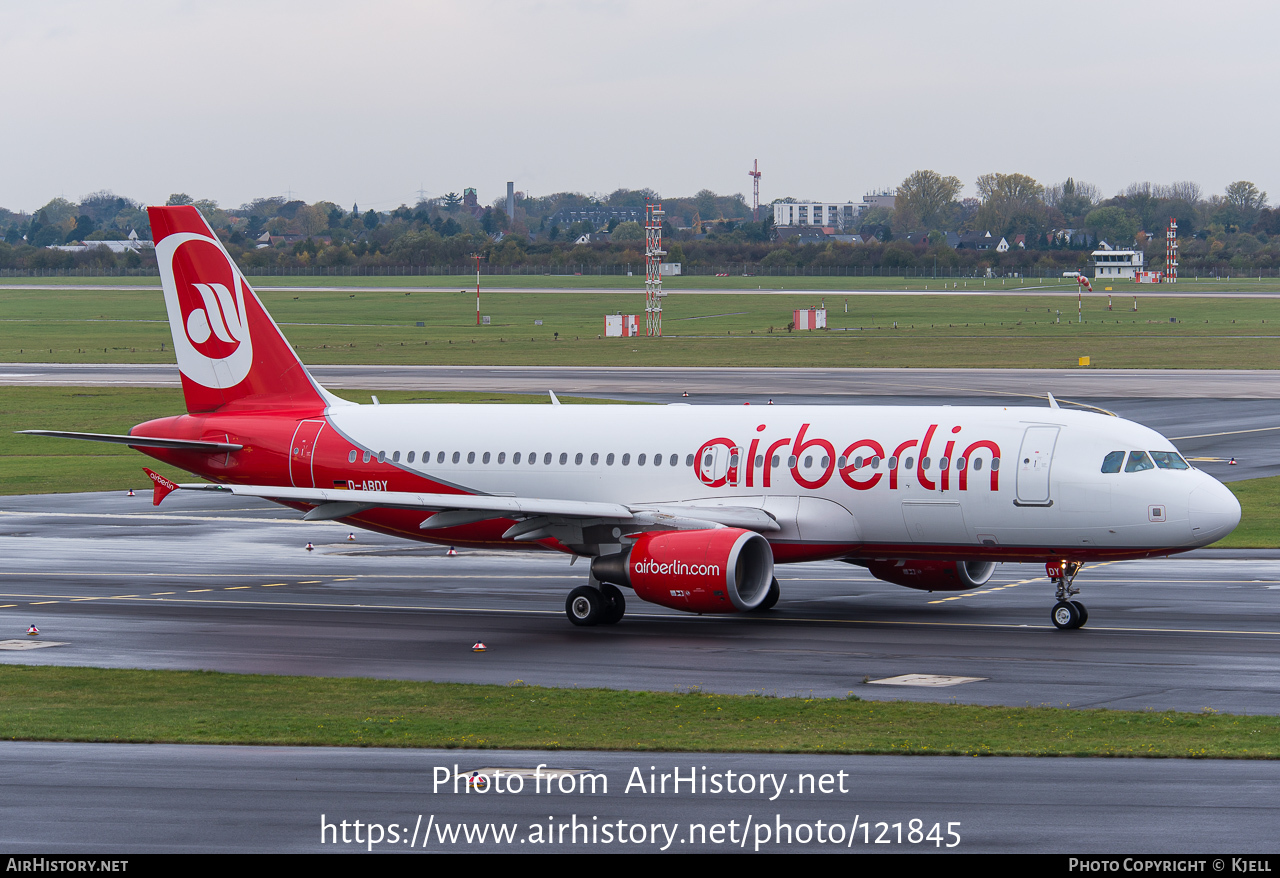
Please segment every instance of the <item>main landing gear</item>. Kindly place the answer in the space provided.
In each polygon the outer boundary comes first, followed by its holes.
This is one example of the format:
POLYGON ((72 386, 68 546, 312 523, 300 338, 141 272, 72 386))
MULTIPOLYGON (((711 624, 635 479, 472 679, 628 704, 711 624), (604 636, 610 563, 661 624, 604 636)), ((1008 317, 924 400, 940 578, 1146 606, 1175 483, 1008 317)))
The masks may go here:
POLYGON ((612 625, 620 621, 625 613, 625 599, 621 591, 614 585, 603 582, 598 588, 592 585, 580 586, 571 591, 566 600, 566 613, 570 622, 578 626, 593 626, 599 624, 612 625))
POLYGON ((1080 601, 1069 599, 1080 591, 1072 584, 1082 565, 1079 561, 1053 561, 1046 564, 1046 571, 1050 581, 1056 585, 1055 595, 1057 602, 1052 609, 1051 618, 1054 626, 1061 630, 1073 630, 1084 626, 1088 619, 1088 611, 1080 601))

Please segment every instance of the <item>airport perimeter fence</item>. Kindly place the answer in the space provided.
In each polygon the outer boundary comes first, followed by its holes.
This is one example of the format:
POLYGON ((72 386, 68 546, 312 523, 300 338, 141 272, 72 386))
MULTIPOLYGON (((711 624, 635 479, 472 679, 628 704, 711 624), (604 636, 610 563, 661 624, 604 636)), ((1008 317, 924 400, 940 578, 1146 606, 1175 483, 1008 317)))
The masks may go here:
MULTIPOLYGON (((905 280, 1016 279, 1040 280, 1053 279, 1071 282, 1070 270, 1054 269, 1005 270, 991 273, 916 266, 768 266, 747 263, 708 265, 684 263, 678 275, 663 274, 664 281, 676 277, 858 277, 901 278, 905 280)), ((245 277, 475 277, 476 269, 473 264, 429 266, 299 266, 241 267, 245 277)), ((641 283, 645 275, 644 266, 624 265, 518 265, 506 266, 481 264, 480 276, 609 277, 632 277, 641 283)), ((157 268, 76 267, 72 268, 0 269, 0 278, 159 277, 157 268)), ((1183 267, 1178 274, 1181 280, 1211 279, 1218 280, 1280 278, 1280 270, 1275 267, 1237 270, 1227 267, 1196 270, 1183 267)), ((1084 266, 1082 271, 1089 279, 1091 267, 1084 266)))

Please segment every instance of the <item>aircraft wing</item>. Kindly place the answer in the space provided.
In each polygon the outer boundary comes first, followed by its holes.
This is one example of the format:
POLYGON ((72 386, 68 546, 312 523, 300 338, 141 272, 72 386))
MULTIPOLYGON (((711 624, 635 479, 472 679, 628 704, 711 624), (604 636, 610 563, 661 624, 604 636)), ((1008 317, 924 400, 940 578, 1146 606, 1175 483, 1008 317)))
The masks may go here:
POLYGON ((243 445, 213 441, 187 440, 129 435, 41 430, 23 430, 14 432, 23 434, 94 441, 123 444, 135 447, 150 447, 210 453, 234 452, 242 449, 243 445))
MULTIPOLYGON (((420 528, 427 530, 458 526, 498 518, 530 520, 539 527, 550 526, 557 520, 583 521, 593 519, 674 530, 690 530, 732 527, 761 531, 780 531, 778 523, 764 510, 749 507, 709 506, 681 503, 624 505, 606 502, 506 496, 353 490, 336 488, 317 488, 199 483, 174 485, 179 489, 209 491, 307 503, 316 507, 304 514, 304 521, 333 520, 376 508, 418 509, 437 513, 422 522, 420 528)), ((513 540, 524 535, 523 525, 511 528, 513 540)), ((164 490, 157 481, 157 491, 164 490)))

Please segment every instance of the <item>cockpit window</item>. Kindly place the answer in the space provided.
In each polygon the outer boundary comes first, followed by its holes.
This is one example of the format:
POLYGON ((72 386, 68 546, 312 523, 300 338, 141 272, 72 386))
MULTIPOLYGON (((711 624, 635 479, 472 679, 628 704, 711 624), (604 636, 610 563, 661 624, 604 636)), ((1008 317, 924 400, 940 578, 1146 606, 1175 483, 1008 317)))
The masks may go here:
POLYGON ((1101 473, 1120 473, 1125 455, 1125 451, 1114 451, 1107 454, 1103 462, 1101 469, 1101 473))
POLYGON ((1185 470, 1190 468, 1186 461, 1176 452, 1151 451, 1150 454, 1155 463, 1158 468, 1165 469, 1185 470))
POLYGON ((1155 466, 1145 451, 1131 451, 1125 469, 1126 473, 1138 472, 1153 469, 1155 466))

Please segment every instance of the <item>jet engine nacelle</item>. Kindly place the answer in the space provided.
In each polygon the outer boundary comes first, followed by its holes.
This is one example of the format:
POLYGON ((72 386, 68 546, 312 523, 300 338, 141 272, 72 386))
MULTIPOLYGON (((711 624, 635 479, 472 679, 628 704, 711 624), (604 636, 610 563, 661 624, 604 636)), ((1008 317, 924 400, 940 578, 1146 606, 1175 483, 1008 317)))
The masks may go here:
POLYGON ((700 613, 731 613, 753 610, 766 599, 773 577, 773 556, 768 541, 758 533, 736 528, 716 528, 706 530, 649 532, 639 535, 630 551, 594 558, 591 571, 598 581, 631 587, 642 600, 675 609, 700 613))
POLYGON ((878 579, 911 588, 930 591, 960 591, 978 587, 987 583, 993 574, 996 566, 995 562, 938 561, 934 560, 897 560, 893 561, 873 561, 864 563, 870 573, 878 579))

